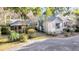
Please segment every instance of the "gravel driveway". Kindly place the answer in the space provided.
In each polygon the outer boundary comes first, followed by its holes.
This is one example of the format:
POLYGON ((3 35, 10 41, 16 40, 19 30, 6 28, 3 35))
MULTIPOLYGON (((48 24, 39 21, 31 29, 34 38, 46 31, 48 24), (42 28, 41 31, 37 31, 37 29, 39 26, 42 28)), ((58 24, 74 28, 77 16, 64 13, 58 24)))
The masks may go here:
POLYGON ((76 36, 68 38, 61 38, 57 39, 53 38, 49 38, 49 39, 41 42, 37 42, 29 45, 28 46, 24 46, 20 49, 17 51, 79 51, 79 35, 77 36, 76 36))

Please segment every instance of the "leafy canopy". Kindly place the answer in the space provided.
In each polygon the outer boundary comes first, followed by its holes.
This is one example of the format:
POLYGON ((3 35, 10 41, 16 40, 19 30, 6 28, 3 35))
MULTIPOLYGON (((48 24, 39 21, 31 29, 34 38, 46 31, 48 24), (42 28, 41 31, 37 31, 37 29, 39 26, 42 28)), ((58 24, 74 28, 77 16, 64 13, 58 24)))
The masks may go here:
POLYGON ((50 16, 53 15, 54 11, 55 11, 52 7, 48 7, 46 10, 46 16, 50 16))
POLYGON ((75 14, 79 15, 79 9, 77 9, 75 10, 71 11, 75 14))

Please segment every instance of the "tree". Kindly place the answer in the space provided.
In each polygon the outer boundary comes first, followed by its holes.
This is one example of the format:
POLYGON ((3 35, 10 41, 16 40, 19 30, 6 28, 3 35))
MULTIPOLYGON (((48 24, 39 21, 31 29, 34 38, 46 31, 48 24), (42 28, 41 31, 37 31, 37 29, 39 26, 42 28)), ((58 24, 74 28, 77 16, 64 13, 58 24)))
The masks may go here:
POLYGON ((49 7, 47 8, 46 9, 46 16, 51 16, 52 15, 52 11, 50 7, 49 7))
POLYGON ((65 15, 63 14, 68 15, 70 11, 70 9, 69 11, 70 7, 55 7, 55 14, 60 14, 65 15))
POLYGON ((42 14, 42 9, 39 7, 37 7, 36 10, 38 16, 41 16, 42 14))
POLYGON ((27 17, 26 15, 30 10, 30 8, 28 7, 9 7, 6 9, 10 9, 10 10, 15 12, 16 14, 20 14, 20 17, 24 19, 28 18, 27 17))
POLYGON ((76 9, 71 12, 74 13, 76 16, 77 23, 76 24, 77 30, 79 33, 79 9, 76 9))
POLYGON ((75 9, 77 10, 74 10, 71 12, 77 15, 79 15, 79 9, 75 9))

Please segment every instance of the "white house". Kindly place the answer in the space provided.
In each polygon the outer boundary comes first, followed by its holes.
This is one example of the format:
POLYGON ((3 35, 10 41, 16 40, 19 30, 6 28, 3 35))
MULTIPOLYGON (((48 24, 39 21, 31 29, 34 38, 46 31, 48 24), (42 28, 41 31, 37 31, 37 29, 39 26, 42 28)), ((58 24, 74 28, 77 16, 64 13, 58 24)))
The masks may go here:
POLYGON ((44 21, 43 26, 44 32, 47 32, 48 34, 61 33, 62 33, 64 26, 63 21, 60 17, 56 17, 51 16, 51 17, 47 19, 49 20, 44 21))
POLYGON ((58 16, 52 16, 47 19, 49 20, 45 20, 43 23, 43 28, 45 33, 46 32, 49 34, 58 33, 62 33, 64 31, 62 30, 69 27, 73 27, 71 26, 76 25, 76 20, 74 15, 65 16, 61 15, 56 15, 58 16))

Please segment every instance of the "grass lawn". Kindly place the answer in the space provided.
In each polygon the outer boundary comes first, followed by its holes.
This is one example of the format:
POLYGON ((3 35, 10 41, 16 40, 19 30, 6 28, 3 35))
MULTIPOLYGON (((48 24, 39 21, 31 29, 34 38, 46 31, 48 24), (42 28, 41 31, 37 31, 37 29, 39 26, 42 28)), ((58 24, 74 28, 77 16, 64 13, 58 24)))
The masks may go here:
MULTIPOLYGON (((28 42, 18 42, 20 41, 13 42, 8 42, 8 39, 6 38, 0 38, 0 51, 4 51, 8 50, 12 48, 17 48, 23 44, 21 44, 19 43, 24 43, 24 44, 29 43, 29 39, 28 38, 28 42)), ((37 37, 31 39, 33 40, 45 40, 46 37, 44 36, 41 36, 37 37)))
POLYGON ((44 40, 48 37, 42 36, 38 36, 40 37, 31 38, 34 40, 44 40))
POLYGON ((0 45, 0 51, 5 51, 9 49, 14 47, 18 47, 19 46, 19 42, 13 42, 9 43, 4 43, 0 45))
POLYGON ((18 42, 8 42, 8 38, 0 38, 0 51, 5 51, 9 49, 14 47, 18 47, 21 42, 16 41, 18 42))

